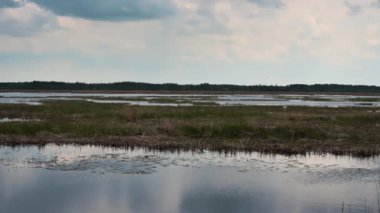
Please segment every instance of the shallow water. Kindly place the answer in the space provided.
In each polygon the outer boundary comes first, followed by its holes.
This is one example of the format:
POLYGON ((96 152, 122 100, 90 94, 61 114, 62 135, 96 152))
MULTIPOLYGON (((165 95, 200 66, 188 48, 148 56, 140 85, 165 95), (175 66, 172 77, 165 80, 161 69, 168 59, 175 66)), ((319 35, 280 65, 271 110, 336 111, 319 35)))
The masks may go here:
POLYGON ((340 156, 320 155, 294 156, 290 157, 279 155, 265 155, 257 153, 239 153, 231 154, 211 152, 157 152, 140 149, 120 149, 84 146, 64 146, 50 145, 43 147, 30 146, 26 147, 0 147, 0 202, 1 212, 92 212, 217 212, 341 212, 343 201, 345 212, 353 212, 378 211, 376 183, 380 172, 380 158, 360 159, 340 156))
POLYGON ((368 102, 358 101, 357 98, 372 98, 380 100, 380 96, 337 95, 317 95, 277 94, 273 95, 269 94, 263 94, 241 95, 237 94, 233 95, 221 95, 199 94, 110 94, 76 93, 51 93, 45 92, 41 93, 25 92, 0 92, 0 103, 7 104, 22 104, 39 105, 45 100, 83 100, 101 103, 123 103, 133 105, 171 106, 192 106, 198 103, 204 104, 211 103, 223 106, 235 106, 239 105, 258 106, 299 106, 322 107, 380 107, 380 101, 368 102), (164 103, 155 101, 161 98, 172 100, 173 102, 164 103), (133 98, 140 98, 143 100, 127 100, 133 98))
POLYGON ((157 103, 146 101, 137 101, 119 100, 104 100, 88 99, 84 99, 87 101, 97 103, 105 103, 126 104, 144 106, 193 106, 193 104, 185 103, 157 103))
POLYGON ((31 122, 42 121, 39 119, 33 119, 17 118, 10 118, 6 117, 4 118, 0 118, 0 123, 20 122, 31 122))

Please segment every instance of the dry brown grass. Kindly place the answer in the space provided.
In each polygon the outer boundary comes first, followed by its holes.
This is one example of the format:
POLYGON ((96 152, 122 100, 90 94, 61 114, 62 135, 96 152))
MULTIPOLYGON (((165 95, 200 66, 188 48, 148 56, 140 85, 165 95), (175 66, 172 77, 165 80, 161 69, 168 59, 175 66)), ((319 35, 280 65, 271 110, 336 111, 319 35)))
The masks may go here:
POLYGON ((129 122, 137 122, 137 111, 136 107, 125 107, 122 112, 126 121, 129 122))

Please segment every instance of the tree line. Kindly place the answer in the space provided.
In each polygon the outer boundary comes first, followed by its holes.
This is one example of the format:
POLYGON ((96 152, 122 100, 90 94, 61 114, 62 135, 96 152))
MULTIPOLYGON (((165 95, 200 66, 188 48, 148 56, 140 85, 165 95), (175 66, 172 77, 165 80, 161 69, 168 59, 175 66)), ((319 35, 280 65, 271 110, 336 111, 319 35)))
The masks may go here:
POLYGON ((189 92, 194 91, 217 92, 325 92, 348 93, 380 93, 380 86, 356 85, 326 84, 314 84, 310 85, 304 84, 293 84, 284 86, 272 85, 243 85, 221 84, 210 84, 206 83, 198 84, 185 84, 165 83, 159 84, 135 82, 96 83, 82 83, 78 82, 74 83, 50 81, 34 81, 30 82, 0 82, 0 90, 52 90, 56 91, 65 90, 111 90, 130 91, 134 90, 147 91, 170 91, 189 92))

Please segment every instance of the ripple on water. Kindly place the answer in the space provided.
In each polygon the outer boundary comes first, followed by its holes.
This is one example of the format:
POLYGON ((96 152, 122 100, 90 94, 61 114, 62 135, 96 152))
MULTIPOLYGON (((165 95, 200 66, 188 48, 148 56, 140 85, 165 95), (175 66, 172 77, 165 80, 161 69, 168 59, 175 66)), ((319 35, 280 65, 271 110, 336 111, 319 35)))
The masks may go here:
POLYGON ((266 155, 258 153, 249 153, 221 154, 214 152, 205 151, 201 153, 193 152, 183 152, 179 153, 147 151, 143 149, 120 149, 89 146, 85 146, 65 145, 61 146, 55 145, 48 145, 40 149, 34 146, 22 147, 4 147, 0 148, 0 165, 12 167, 20 167, 43 168, 51 170, 68 171, 89 171, 93 173, 146 174, 150 174, 155 172, 164 167, 190 167, 194 168, 213 167, 231 168, 241 173, 252 172, 274 172, 294 174, 305 174, 305 179, 311 183, 323 182, 356 181, 372 181, 376 180, 380 173, 379 158, 361 159, 341 156, 325 155, 290 156, 274 155, 266 155))

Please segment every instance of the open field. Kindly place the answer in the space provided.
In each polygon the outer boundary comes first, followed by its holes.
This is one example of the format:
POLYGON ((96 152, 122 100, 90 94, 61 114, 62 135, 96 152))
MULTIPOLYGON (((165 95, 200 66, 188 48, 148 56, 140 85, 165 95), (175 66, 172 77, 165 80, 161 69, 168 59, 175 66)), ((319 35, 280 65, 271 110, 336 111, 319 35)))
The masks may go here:
POLYGON ((164 150, 188 150, 207 149, 221 151, 257 151, 267 153, 296 154, 305 154, 309 152, 321 153, 346 154, 365 157, 380 154, 380 108, 329 108, 295 107, 239 106, 228 107, 210 106, 176 107, 144 106, 131 106, 123 104, 104 104, 81 101, 47 101, 42 105, 35 106, 11 104, 0 104, 0 118, 8 118, 8 122, 0 122, 0 143, 6 145, 23 145, 32 144, 43 145, 48 143, 65 144, 69 143, 114 146, 140 146, 153 149, 164 150), (12 119, 26 119, 22 120, 11 121, 12 119))

